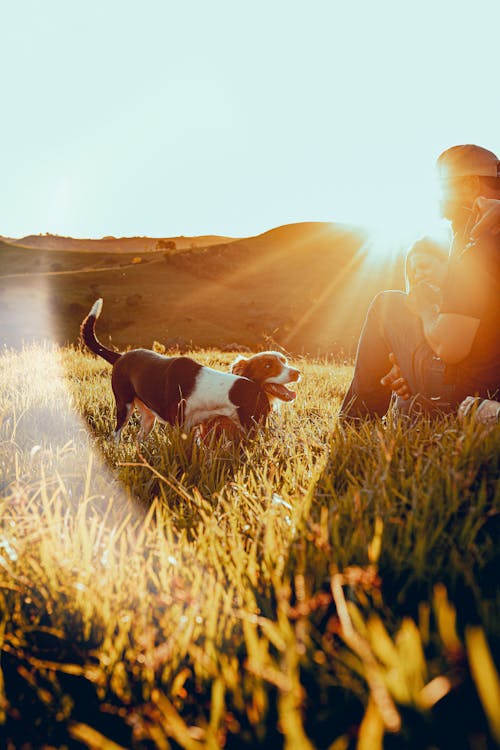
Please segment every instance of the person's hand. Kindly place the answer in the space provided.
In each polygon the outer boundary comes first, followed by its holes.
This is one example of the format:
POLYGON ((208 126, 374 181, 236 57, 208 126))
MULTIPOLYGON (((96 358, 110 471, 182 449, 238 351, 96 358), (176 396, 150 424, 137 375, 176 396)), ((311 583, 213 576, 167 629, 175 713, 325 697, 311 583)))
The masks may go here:
POLYGON ((412 312, 420 317, 425 313, 433 312, 438 315, 441 295, 440 290, 436 287, 426 282, 422 281, 411 288, 407 295, 407 304, 412 312))
POLYGON ((408 400, 410 398, 411 394, 408 384, 402 373, 395 355, 392 351, 389 355, 389 360, 392 366, 390 370, 381 378, 380 383, 384 386, 388 386, 400 397, 404 400, 408 400))

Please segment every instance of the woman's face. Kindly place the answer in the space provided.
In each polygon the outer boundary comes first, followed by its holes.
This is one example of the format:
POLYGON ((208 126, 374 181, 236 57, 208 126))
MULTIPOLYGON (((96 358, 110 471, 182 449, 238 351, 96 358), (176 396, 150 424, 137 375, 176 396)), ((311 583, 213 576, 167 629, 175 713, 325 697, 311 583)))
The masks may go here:
POLYGON ((410 288, 421 282, 424 282, 436 287, 441 288, 446 274, 447 266, 447 261, 430 254, 424 252, 416 251, 409 257, 407 267, 408 277, 408 281, 410 288))

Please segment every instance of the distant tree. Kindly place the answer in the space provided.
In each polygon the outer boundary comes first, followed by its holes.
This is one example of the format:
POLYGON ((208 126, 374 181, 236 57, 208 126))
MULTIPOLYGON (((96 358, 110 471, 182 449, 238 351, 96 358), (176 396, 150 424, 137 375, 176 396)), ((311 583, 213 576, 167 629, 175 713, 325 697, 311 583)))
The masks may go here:
POLYGON ((164 240, 162 239, 157 241, 156 245, 156 249, 159 250, 163 249, 166 250, 174 250, 176 249, 176 245, 175 241, 171 240, 164 240))

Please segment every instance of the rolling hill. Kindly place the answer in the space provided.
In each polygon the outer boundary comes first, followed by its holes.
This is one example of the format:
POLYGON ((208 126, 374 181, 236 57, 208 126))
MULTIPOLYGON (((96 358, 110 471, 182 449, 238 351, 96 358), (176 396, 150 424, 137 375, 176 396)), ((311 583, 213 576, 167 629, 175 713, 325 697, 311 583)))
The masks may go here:
POLYGON ((0 238, 24 247, 53 250, 100 253, 119 253, 123 252, 136 253, 151 252, 162 249, 162 244, 169 243, 174 243, 177 249, 189 249, 195 247, 205 247, 231 241, 232 238, 211 235, 191 237, 180 236, 165 238, 135 237, 126 237, 118 238, 109 236, 98 239, 84 239, 60 236, 46 233, 48 234, 31 235, 18 239, 0 238))
POLYGON ((313 222, 282 226, 254 237, 203 243, 206 238, 185 238, 187 246, 139 253, 137 240, 147 247, 158 240, 131 237, 128 245, 121 240, 95 240, 109 243, 105 252, 74 249, 82 240, 59 238, 49 247, 24 246, 0 241, 0 342, 17 346, 20 341, 49 337, 61 343, 77 341, 80 322, 97 296, 104 298, 104 310, 97 329, 103 341, 119 346, 151 346, 155 340, 170 346, 222 347, 234 344, 255 349, 277 344, 295 353, 353 355, 368 302, 382 288, 401 288, 403 282, 402 259, 398 258, 388 265, 374 263, 367 249, 367 237, 359 230, 336 224, 313 222), (114 241, 133 248, 132 253, 110 248, 114 241))

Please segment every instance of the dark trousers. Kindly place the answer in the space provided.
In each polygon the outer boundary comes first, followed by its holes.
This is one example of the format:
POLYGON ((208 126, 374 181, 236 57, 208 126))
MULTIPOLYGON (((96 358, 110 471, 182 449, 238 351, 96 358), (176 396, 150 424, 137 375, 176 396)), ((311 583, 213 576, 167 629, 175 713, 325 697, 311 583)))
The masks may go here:
POLYGON ((353 379, 341 406, 341 417, 354 418, 372 415, 383 416, 389 408, 392 393, 389 387, 380 385, 380 380, 391 368, 388 356, 391 351, 395 354, 403 375, 407 380, 412 396, 423 395, 422 403, 429 402, 433 409, 441 404, 444 411, 448 411, 453 388, 445 383, 445 364, 433 353, 424 336, 421 321, 407 306, 405 293, 398 291, 383 291, 374 298, 367 313, 358 345, 353 379))

